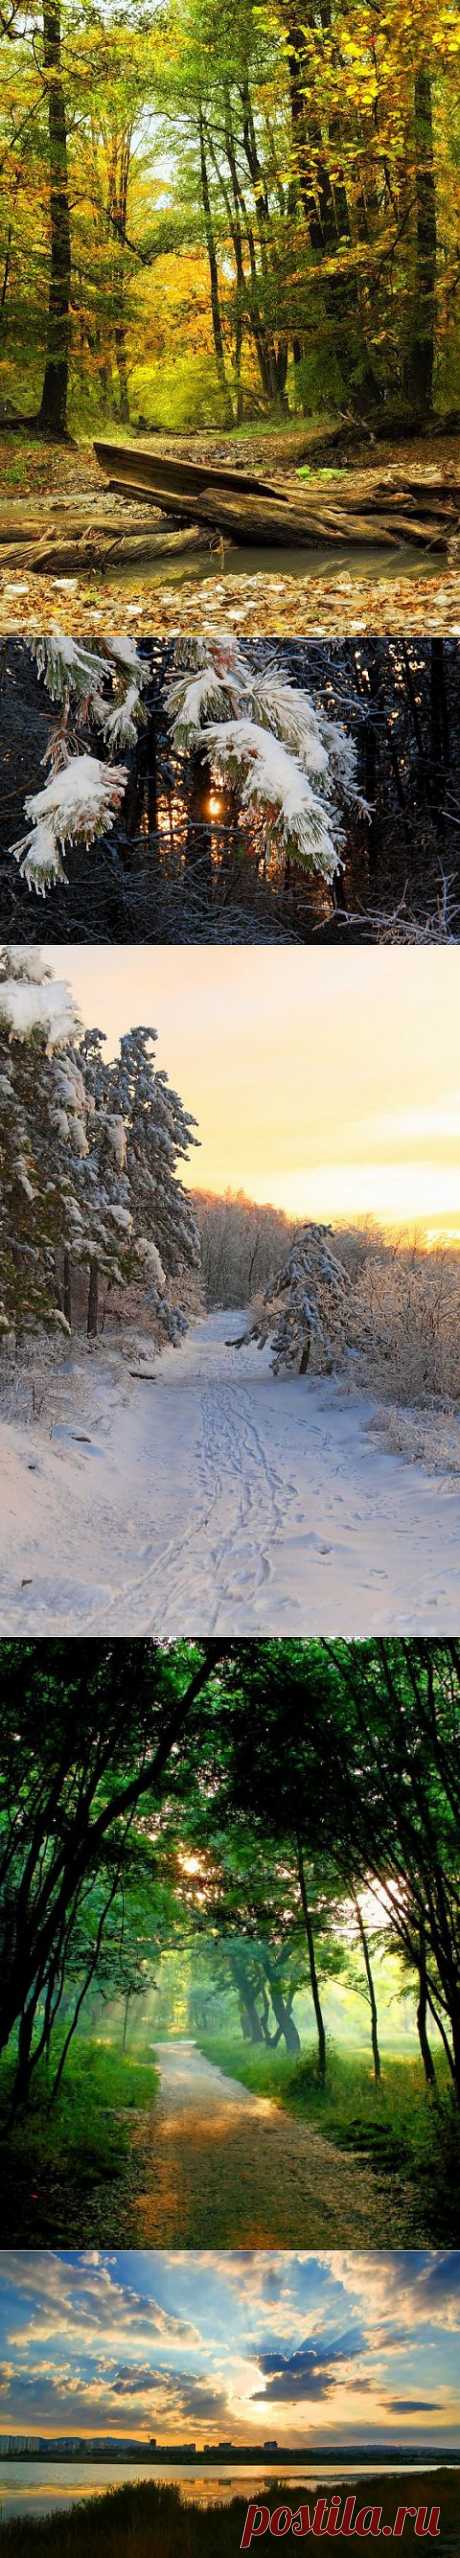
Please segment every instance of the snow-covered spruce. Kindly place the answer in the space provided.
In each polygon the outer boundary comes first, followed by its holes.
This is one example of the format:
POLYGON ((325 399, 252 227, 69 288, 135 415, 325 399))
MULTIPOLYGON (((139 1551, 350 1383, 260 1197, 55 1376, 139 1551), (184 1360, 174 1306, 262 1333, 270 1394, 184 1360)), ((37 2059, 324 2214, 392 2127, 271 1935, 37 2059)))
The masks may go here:
POLYGON ((276 1280, 268 1287, 256 1309, 244 1339, 271 1343, 273 1373, 286 1372, 306 1373, 314 1346, 317 1366, 327 1364, 343 1338, 347 1307, 347 1274, 330 1243, 331 1227, 310 1223, 299 1233, 276 1280))
POLYGON ((51 780, 25 801, 25 816, 31 820, 30 830, 12 848, 28 887, 43 896, 56 881, 67 882, 63 855, 76 842, 90 843, 112 828, 126 789, 127 766, 106 761, 89 751, 73 751, 69 739, 69 715, 74 704, 85 727, 95 729, 111 755, 135 745, 142 713, 142 690, 148 671, 132 640, 112 639, 97 649, 57 633, 30 642, 31 653, 51 698, 61 709, 61 718, 44 761, 52 766, 51 780))
POLYGON ((70 990, 55 980, 39 952, 13 948, 0 958, 0 1164, 2 1203, 0 1234, 1 1328, 8 1333, 46 1322, 72 1324, 72 1268, 88 1273, 88 1331, 97 1333, 99 1277, 110 1287, 136 1284, 158 1319, 160 1337, 175 1341, 184 1330, 184 1316, 169 1296, 168 1285, 199 1262, 199 1245, 192 1210, 176 1169, 194 1141, 194 1123, 155 1062, 155 1034, 144 1028, 126 1034, 120 1058, 108 1064, 99 1031, 81 1033, 70 990))
POLYGON ((78 1196, 81 1159, 86 1150, 86 1095, 74 1058, 79 1025, 69 988, 53 979, 39 953, 11 947, 0 956, 0 1175, 1 1185, 0 1258, 1 1330, 16 1333, 35 1324, 66 1324, 57 1277, 57 1260, 71 1244, 78 1196))
POLYGON ((351 800, 363 807, 358 790, 356 756, 354 743, 339 722, 333 722, 302 688, 294 686, 275 662, 262 670, 233 640, 179 642, 176 651, 177 670, 166 689, 174 743, 180 751, 191 751, 199 744, 209 751, 217 775, 240 783, 242 804, 263 827, 265 847, 270 854, 292 859, 331 882, 340 865, 344 842, 342 811, 351 800))

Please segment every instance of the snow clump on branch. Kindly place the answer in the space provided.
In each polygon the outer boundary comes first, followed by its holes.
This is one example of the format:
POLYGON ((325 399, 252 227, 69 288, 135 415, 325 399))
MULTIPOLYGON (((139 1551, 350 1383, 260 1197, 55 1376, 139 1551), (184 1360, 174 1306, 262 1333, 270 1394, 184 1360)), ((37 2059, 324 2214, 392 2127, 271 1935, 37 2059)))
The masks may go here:
POLYGON ((63 858, 67 847, 79 842, 90 843, 112 828, 126 789, 127 771, 125 764, 106 763, 88 752, 73 752, 67 740, 70 708, 74 703, 86 724, 96 729, 112 754, 135 745, 143 713, 142 690, 148 676, 148 666, 141 660, 134 641, 114 638, 96 649, 57 632, 30 642, 31 655, 53 701, 61 707, 62 717, 44 762, 52 765, 52 777, 42 790, 26 798, 25 815, 32 821, 30 829, 12 848, 27 886, 43 897, 55 882, 68 883, 63 858), (109 677, 111 690, 107 699, 103 689, 109 677))
POLYGON ((22 951, 20 946, 10 945, 6 954, 8 973, 3 974, 0 983, 0 1020, 8 1037, 28 1041, 38 1033, 45 1037, 47 1053, 74 1041, 79 1032, 79 1020, 69 985, 52 978, 39 951, 22 951))
POLYGON ((237 642, 192 640, 181 645, 182 669, 167 686, 167 700, 175 747, 190 750, 199 743, 211 752, 219 775, 242 781, 242 803, 264 827, 266 844, 273 854, 281 852, 331 882, 339 867, 344 843, 341 810, 351 800, 364 809, 358 789, 355 745, 342 726, 325 715, 320 704, 285 676, 276 662, 262 669, 243 654, 237 642))
POLYGON ((99 758, 86 754, 71 757, 44 788, 26 799, 24 812, 32 821, 31 830, 12 848, 29 886, 44 896, 52 878, 66 879, 61 857, 66 844, 81 841, 87 844, 103 831, 111 829, 123 799, 127 778, 126 768, 103 764, 99 758))

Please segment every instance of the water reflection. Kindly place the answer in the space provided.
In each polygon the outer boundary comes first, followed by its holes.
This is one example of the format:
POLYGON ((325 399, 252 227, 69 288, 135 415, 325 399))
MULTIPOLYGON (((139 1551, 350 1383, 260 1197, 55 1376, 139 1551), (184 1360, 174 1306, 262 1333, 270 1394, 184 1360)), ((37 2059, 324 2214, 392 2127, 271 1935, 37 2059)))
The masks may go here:
MULTIPOLYGON (((21 2514, 39 2515, 78 2504, 117 2485, 140 2482, 179 2484, 183 2500, 203 2507, 217 2503, 228 2503, 238 2494, 249 2497, 254 2490, 268 2489, 275 2478, 294 2491, 299 2501, 302 2488, 314 2491, 324 2480, 324 2471, 307 2464, 292 2471, 283 2469, 281 2459, 276 2465, 264 2466, 255 2462, 249 2471, 224 2466, 204 2474, 191 2465, 142 2466, 118 2462, 58 2463, 54 2464, 14 2461, 0 2463, 0 2519, 5 2521, 21 2514)), ((368 2467, 358 2462, 346 2471, 346 2483, 351 2484, 370 2473, 368 2467)), ((327 2468, 327 2485, 344 2484, 344 2467, 327 2468)), ((391 2476, 410 2474, 411 2464, 407 2462, 391 2467, 391 2476)), ((384 2466, 372 2463, 372 2476, 384 2474, 384 2466)), ((437 2466, 434 2456, 429 2467, 437 2466)))

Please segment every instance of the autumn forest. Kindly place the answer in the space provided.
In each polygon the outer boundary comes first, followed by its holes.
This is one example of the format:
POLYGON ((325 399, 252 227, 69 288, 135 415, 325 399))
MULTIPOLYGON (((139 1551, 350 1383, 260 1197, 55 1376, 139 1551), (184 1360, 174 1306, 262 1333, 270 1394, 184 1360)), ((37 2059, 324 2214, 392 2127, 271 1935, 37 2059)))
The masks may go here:
POLYGON ((229 430, 251 419, 328 416, 421 421, 455 406, 458 347, 459 26, 453 0, 318 0, 241 1, 237 14, 227 0, 158 0, 153 8, 118 0, 3 0, 0 16, 0 415, 4 428, 22 420, 53 439, 89 431, 100 421, 183 430, 208 424, 229 430))

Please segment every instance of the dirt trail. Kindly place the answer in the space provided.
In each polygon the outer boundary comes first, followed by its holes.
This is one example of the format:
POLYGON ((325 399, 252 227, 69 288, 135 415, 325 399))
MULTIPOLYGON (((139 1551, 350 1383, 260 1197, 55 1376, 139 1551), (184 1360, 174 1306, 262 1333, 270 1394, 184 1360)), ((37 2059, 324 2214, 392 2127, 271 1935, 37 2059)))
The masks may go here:
POLYGON ((269 2098, 258 2096, 224 2074, 202 2056, 192 2042, 154 2046, 161 2073, 160 2093, 148 2127, 141 2117, 135 2139, 142 2152, 143 2189, 137 2196, 132 2244, 141 2247, 219 2247, 376 2246, 400 2243, 404 2238, 401 2201, 372 2172, 336 2150, 322 2135, 297 2121, 269 2098))

